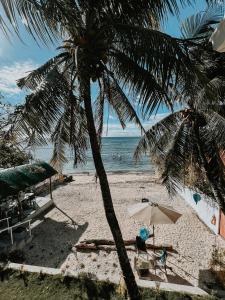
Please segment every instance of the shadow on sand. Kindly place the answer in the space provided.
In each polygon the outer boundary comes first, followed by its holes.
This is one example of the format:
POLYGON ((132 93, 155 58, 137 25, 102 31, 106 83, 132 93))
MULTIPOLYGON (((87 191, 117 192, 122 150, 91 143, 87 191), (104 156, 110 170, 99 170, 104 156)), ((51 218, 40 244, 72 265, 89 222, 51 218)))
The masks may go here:
POLYGON ((225 299, 225 291, 224 286, 222 282, 225 277, 225 271, 223 275, 220 271, 215 271, 211 269, 205 269, 199 271, 199 287, 201 288, 210 294, 214 294, 214 295, 223 299, 225 299))
POLYGON ((78 241, 87 228, 89 223, 85 222, 84 224, 76 226, 72 225, 68 222, 58 222, 49 218, 46 218, 38 225, 32 230, 33 237, 33 241, 23 249, 26 257, 25 264, 31 264, 48 267, 59 268, 61 265, 72 251, 72 248, 78 241))
POLYGON ((192 286, 192 284, 186 280, 175 273, 173 271, 173 274, 168 274, 166 275, 167 279, 168 284, 169 283, 173 283, 176 284, 185 285, 192 286))

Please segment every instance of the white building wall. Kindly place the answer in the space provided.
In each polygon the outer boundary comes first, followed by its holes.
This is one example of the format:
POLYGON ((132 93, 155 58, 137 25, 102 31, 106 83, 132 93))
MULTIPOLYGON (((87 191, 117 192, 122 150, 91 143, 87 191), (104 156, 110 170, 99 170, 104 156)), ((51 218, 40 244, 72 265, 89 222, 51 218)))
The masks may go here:
POLYGON ((190 189, 185 187, 185 188, 181 187, 181 188, 177 190, 179 195, 195 210, 199 217, 215 234, 219 234, 219 226, 220 210, 217 204, 213 201, 209 199, 206 195, 199 193, 197 193, 201 196, 201 200, 196 204, 193 198, 194 191, 190 189), (216 225, 212 224, 212 219, 214 215, 216 218, 216 225))

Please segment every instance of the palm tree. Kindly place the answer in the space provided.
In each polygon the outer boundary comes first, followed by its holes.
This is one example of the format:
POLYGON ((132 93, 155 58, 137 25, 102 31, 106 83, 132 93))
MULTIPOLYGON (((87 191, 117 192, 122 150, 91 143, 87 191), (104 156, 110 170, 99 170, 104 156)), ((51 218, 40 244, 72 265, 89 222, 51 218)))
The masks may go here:
POLYGON ((205 88, 199 90, 194 85, 193 88, 196 92, 195 96, 190 98, 185 93, 183 97, 179 97, 180 104, 184 109, 172 113, 149 129, 140 141, 135 153, 136 160, 144 152, 149 151, 154 159, 161 167, 162 180, 171 194, 175 193, 180 185, 190 184, 199 190, 214 198, 225 214, 225 178, 224 165, 225 141, 224 137, 225 125, 225 113, 224 109, 225 89, 225 55, 212 51, 209 41, 209 37, 213 30, 212 24, 218 23, 222 16, 220 7, 209 7, 205 12, 201 12, 188 18, 182 25, 183 37, 192 40, 190 50, 192 63, 198 64, 201 71, 205 74, 208 79, 207 85, 213 86, 214 95, 206 92, 205 88))
MULTIPOLYGON (((169 10, 172 14, 178 12, 178 6, 175 0, 164 0, 152 1, 148 0, 112 1, 107 0, 97 1, 88 0, 76 1, 66 0, 62 1, 54 0, 43 1, 31 0, 1 1, 7 17, 15 31, 19 34, 19 26, 17 16, 20 16, 27 29, 36 38, 40 38, 45 44, 57 39, 64 39, 59 54, 18 82, 19 86, 31 90, 31 94, 27 96, 25 104, 19 107, 11 117, 14 130, 18 130, 22 136, 27 133, 33 143, 43 143, 50 132, 55 147, 53 161, 66 159, 63 150, 65 145, 69 144, 74 152, 75 162, 85 160, 85 152, 89 138, 96 170, 100 184, 105 212, 116 246, 121 268, 124 276, 130 299, 140 299, 139 293, 126 251, 118 222, 115 213, 108 181, 101 155, 100 143, 103 125, 104 109, 106 103, 114 109, 123 127, 127 121, 134 121, 142 129, 141 123, 126 93, 128 89, 133 93, 133 97, 138 97, 142 112, 145 117, 163 103, 171 107, 173 103, 168 96, 171 84, 178 89, 187 90, 191 93, 192 81, 197 79, 194 70, 189 68, 190 64, 185 44, 157 30, 157 25, 169 10), (95 82, 99 88, 99 95, 96 101, 97 105, 94 113, 94 104, 91 95, 91 85, 95 82)), ((2 27, 7 30, 5 23, 1 22, 2 27)))
POLYGON ((225 213, 225 181, 224 164, 222 159, 225 151, 225 142, 223 137, 223 133, 225 129, 225 118, 224 111, 216 111, 210 110, 200 111, 193 108, 187 108, 173 113, 168 116, 156 124, 149 130, 145 134, 140 141, 136 150, 135 154, 136 160, 142 152, 150 152, 152 159, 160 166, 162 181, 171 195, 174 195, 181 186, 188 185, 214 198, 225 213))

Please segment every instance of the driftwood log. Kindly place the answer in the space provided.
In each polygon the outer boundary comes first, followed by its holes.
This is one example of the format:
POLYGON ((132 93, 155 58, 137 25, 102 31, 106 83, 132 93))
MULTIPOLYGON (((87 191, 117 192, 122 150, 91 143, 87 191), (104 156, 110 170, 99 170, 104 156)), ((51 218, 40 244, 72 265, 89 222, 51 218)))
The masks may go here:
MULTIPOLYGON (((98 251, 100 250, 108 252, 115 251, 116 251, 116 247, 114 246, 107 246, 91 244, 80 243, 80 244, 75 245, 76 249, 81 251, 98 251)), ((126 246, 126 250, 135 252, 136 250, 135 248, 127 247, 126 246)))
MULTIPOLYGON (((89 240, 84 240, 79 243, 86 244, 105 245, 113 245, 111 246, 115 245, 115 242, 113 240, 105 239, 87 239, 89 240)), ((124 242, 125 246, 136 245, 136 240, 134 239, 130 239, 132 240, 124 240, 124 242)), ((154 236, 152 235, 150 235, 150 238, 154 236)))
MULTIPOLYGON (((101 250, 109 252, 112 251, 116 251, 116 249, 115 244, 113 240, 103 239, 92 239, 90 240, 85 240, 81 242, 75 246, 77 250, 90 251, 96 251, 101 250)), ((145 248, 152 250, 162 250, 163 248, 170 252, 174 252, 173 248, 172 246, 156 245, 158 246, 151 244, 147 243, 145 248)), ((136 244, 136 240, 132 239, 133 240, 124 240, 124 243, 127 251, 136 251, 136 247, 134 247, 136 244), (127 247, 129 246, 134 246, 132 247, 127 247)))

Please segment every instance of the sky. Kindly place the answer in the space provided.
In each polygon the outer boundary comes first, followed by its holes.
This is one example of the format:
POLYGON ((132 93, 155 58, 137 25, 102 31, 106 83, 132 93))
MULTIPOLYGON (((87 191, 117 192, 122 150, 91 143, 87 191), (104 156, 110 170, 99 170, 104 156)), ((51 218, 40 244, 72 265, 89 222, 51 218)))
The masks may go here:
MULTIPOLYGON (((22 103, 24 100, 25 93, 20 90, 16 85, 16 80, 26 75, 30 71, 36 68, 42 64, 55 54, 57 53, 54 47, 48 48, 44 46, 38 46, 31 36, 24 31, 22 34, 24 42, 23 44, 17 37, 13 37, 10 42, 5 38, 3 33, 0 32, 0 93, 4 96, 5 100, 13 104, 22 103)), ((185 8, 181 8, 179 19, 177 17, 169 16, 162 29, 171 36, 180 37, 180 22, 189 16, 199 11, 205 10, 205 0, 196 0, 196 4, 192 6, 186 6, 185 8)), ((105 128, 104 132, 109 136, 139 136, 140 133, 133 123, 128 124, 126 129, 122 130, 114 115, 110 112, 107 124, 103 127, 105 128)), ((161 106, 156 116, 151 117, 148 121, 143 123, 146 128, 147 128, 167 115, 169 110, 161 106)), ((2 15, 1 7, 0 9, 0 15, 2 15)))

